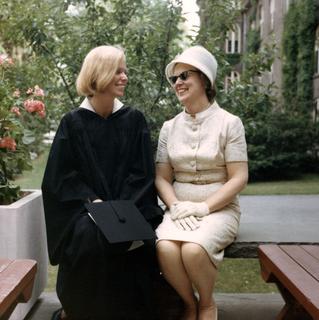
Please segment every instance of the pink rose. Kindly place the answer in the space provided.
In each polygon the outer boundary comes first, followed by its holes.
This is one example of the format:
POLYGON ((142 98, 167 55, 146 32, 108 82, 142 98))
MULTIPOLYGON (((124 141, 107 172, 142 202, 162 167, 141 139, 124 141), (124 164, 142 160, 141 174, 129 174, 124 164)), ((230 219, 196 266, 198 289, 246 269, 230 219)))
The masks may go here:
POLYGON ((37 112, 40 118, 44 118, 46 115, 46 114, 45 110, 41 110, 37 112))
POLYGON ((15 106, 11 108, 11 112, 15 113, 17 116, 21 116, 20 109, 17 107, 15 106))
POLYGON ((9 57, 5 54, 0 54, 0 65, 2 65, 6 63, 11 65, 14 64, 13 59, 9 57))
POLYGON ((29 100, 24 101, 24 106, 25 108, 29 113, 43 111, 45 108, 45 106, 43 102, 38 100, 31 99, 27 99, 29 100))
POLYGON ((16 143, 14 139, 10 137, 5 137, 0 139, 0 148, 4 148, 9 150, 14 151, 16 150, 16 143))
POLYGON ((37 96, 42 97, 44 96, 44 92, 43 89, 41 89, 37 84, 34 88, 34 95, 37 96))

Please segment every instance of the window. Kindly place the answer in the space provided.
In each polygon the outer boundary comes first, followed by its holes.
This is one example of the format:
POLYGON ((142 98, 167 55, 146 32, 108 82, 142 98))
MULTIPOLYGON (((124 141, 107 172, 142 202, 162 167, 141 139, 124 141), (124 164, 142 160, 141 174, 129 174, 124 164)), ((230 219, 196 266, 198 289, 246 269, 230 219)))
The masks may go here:
POLYGON ((239 26, 237 24, 234 31, 229 31, 227 32, 226 49, 225 47, 226 53, 240 53, 241 48, 240 47, 241 34, 241 30, 239 26))
POLYGON ((226 52, 228 53, 232 52, 232 41, 229 39, 227 39, 227 48, 226 52))

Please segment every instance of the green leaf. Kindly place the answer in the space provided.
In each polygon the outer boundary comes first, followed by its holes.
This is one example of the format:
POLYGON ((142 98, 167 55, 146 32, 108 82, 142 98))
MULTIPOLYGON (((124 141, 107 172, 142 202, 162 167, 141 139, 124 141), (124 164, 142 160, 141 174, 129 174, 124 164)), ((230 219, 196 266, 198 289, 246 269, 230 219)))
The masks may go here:
POLYGON ((27 129, 26 128, 23 132, 22 142, 26 145, 28 145, 34 142, 35 140, 35 135, 33 131, 27 129))

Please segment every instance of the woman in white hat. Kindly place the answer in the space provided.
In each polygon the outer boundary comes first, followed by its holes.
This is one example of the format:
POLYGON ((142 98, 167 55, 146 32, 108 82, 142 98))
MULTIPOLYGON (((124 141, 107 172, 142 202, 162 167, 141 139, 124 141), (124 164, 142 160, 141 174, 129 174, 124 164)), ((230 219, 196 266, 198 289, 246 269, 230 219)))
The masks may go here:
POLYGON ((156 185, 160 196, 167 208, 162 222, 157 229, 157 251, 161 270, 169 283, 174 287, 185 303, 184 320, 217 320, 217 307, 212 296, 218 267, 223 259, 224 248, 233 242, 238 231, 240 212, 237 195, 246 185, 248 178, 247 153, 244 128, 240 119, 220 107, 215 100, 215 84, 217 69, 217 63, 213 55, 201 46, 195 46, 187 49, 166 66, 166 76, 175 91, 177 97, 185 109, 172 119, 165 122, 161 130, 158 145, 156 164, 157 168, 156 185), (194 290, 199 294, 197 300, 194 290))

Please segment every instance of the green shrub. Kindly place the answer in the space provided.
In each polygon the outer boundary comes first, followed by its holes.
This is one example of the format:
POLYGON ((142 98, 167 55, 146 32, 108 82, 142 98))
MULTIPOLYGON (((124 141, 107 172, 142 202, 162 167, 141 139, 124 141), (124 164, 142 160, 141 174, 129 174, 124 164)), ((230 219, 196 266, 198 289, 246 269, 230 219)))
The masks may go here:
MULTIPOLYGON (((9 204, 18 199, 20 195, 20 187, 11 183, 16 174, 20 174, 24 170, 31 168, 31 159, 30 154, 33 144, 37 143, 36 132, 35 128, 41 123, 46 114, 44 102, 44 92, 37 84, 23 83, 24 87, 20 86, 22 82, 19 79, 22 72, 21 68, 9 57, 5 54, 0 54, 0 157, 0 205, 5 204, 9 204)), ((40 139, 43 137, 41 133, 40 139)))

